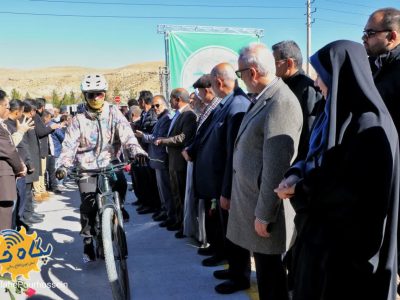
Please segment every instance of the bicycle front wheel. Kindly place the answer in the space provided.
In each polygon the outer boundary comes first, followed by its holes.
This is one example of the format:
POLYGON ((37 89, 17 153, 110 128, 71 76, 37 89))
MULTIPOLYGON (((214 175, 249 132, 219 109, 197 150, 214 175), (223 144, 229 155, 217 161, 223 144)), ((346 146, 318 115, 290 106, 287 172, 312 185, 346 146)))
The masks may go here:
POLYGON ((113 297, 116 300, 126 300, 130 299, 130 294, 129 279, 126 258, 127 260, 127 249, 125 233, 119 223, 118 217, 113 208, 109 207, 104 210, 102 216, 102 238, 105 261, 108 278, 111 286, 113 297))

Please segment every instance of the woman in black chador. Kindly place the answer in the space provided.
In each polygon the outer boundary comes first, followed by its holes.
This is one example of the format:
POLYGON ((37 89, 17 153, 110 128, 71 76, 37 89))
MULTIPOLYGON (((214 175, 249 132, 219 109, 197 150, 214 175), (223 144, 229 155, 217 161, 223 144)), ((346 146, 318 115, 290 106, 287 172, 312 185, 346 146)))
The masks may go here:
POLYGON ((290 198, 296 213, 295 221, 298 234, 293 251, 293 300, 309 300, 320 299, 329 300, 366 299, 377 300, 396 299, 397 253, 397 231, 399 196, 399 160, 398 135, 391 118, 374 84, 364 47, 357 43, 343 40, 330 43, 311 57, 311 63, 318 74, 316 84, 320 86, 326 100, 325 109, 316 120, 310 139, 310 148, 306 160, 298 162, 288 172, 276 191, 281 199, 290 198))

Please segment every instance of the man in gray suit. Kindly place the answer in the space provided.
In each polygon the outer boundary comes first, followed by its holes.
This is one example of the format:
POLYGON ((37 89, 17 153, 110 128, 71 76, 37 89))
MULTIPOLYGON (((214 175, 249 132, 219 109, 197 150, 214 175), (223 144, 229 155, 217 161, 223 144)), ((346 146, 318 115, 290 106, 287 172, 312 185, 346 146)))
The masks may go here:
POLYGON ((241 50, 238 62, 239 68, 236 72, 237 76, 243 80, 249 92, 255 95, 250 106, 243 119, 234 145, 233 162, 232 190, 228 223, 227 238, 237 245, 253 252, 256 266, 258 287, 260 299, 277 300, 284 300, 288 298, 286 275, 281 256, 286 250, 286 236, 285 213, 282 203, 273 191, 277 185, 295 157, 302 128, 303 118, 299 102, 293 93, 283 81, 275 76, 275 64, 273 54, 263 44, 253 44, 241 50))

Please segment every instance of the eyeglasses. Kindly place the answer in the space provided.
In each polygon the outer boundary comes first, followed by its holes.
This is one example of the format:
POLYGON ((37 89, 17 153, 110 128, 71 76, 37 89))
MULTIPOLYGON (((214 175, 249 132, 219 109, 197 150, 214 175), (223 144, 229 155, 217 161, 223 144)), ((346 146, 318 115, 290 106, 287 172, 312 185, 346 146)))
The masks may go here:
POLYGON ((391 29, 377 30, 367 29, 363 31, 363 36, 368 37, 366 38, 370 38, 374 36, 379 33, 384 32, 389 32, 393 31, 391 29))
POLYGON ((243 72, 251 69, 252 68, 246 68, 239 70, 235 71, 236 76, 240 79, 242 78, 242 74, 243 72))
POLYGON ((87 93, 86 94, 86 98, 89 99, 95 99, 96 97, 103 96, 104 94, 104 92, 89 92, 87 93))
POLYGON ((150 106, 152 107, 150 108, 156 108, 154 107, 159 108, 160 106, 160 104, 155 104, 150 106))
POLYGON ((283 59, 279 60, 275 60, 275 65, 277 65, 282 62, 286 62, 288 60, 286 59, 283 59))

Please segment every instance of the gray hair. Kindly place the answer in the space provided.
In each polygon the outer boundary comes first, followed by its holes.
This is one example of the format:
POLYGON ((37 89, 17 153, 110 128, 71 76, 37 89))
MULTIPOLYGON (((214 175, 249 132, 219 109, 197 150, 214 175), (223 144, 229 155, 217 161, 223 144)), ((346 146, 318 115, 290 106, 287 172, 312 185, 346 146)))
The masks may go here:
POLYGON ((235 71, 232 65, 225 63, 223 68, 218 68, 214 67, 211 72, 211 75, 222 79, 225 81, 234 81, 236 80, 236 76, 235 71))
POLYGON ((400 10, 390 7, 388 8, 384 8, 376 10, 371 16, 372 16, 378 13, 382 13, 383 17, 382 24, 385 29, 399 30, 400 28, 400 10))
POLYGON ((128 120, 131 122, 133 121, 132 116, 133 114, 137 116, 137 115, 141 116, 140 115, 142 111, 139 106, 134 105, 129 108, 128 116, 128 120))
POLYGON ((272 78, 275 77, 276 68, 275 67, 275 61, 274 57, 272 53, 264 44, 258 43, 253 43, 248 46, 241 49, 239 55, 239 61, 241 61, 247 66, 252 66, 257 69, 257 70, 261 75, 272 78))
POLYGON ((182 102, 189 103, 189 94, 187 90, 183 88, 177 88, 171 91, 171 97, 176 98, 182 100, 182 102))
POLYGON ((272 50, 279 56, 279 59, 283 59, 282 60, 290 58, 294 60, 294 65, 295 63, 296 68, 301 69, 302 67, 303 60, 301 51, 298 45, 295 41, 291 40, 285 40, 287 41, 282 41, 272 46, 272 50))

